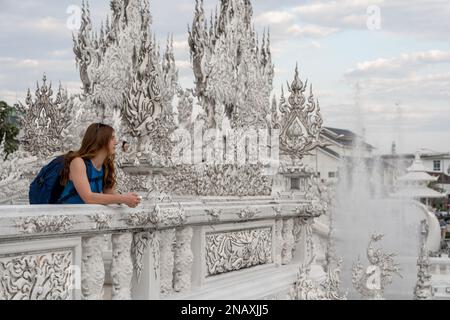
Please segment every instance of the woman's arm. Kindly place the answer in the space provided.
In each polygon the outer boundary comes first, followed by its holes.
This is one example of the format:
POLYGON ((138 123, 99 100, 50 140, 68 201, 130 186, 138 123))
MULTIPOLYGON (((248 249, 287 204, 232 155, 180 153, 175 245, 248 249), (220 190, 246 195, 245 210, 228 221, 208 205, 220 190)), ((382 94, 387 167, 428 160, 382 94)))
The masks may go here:
POLYGON ((75 188, 78 193, 83 201, 87 204, 100 204, 104 205, 124 203, 131 207, 136 207, 139 203, 139 199, 136 195, 132 194, 123 195, 119 194, 106 194, 96 193, 92 192, 90 186, 88 178, 86 172, 86 166, 82 158, 75 158, 70 165, 70 178, 73 182, 75 188))
POLYGON ((104 189, 103 192, 105 194, 112 194, 110 195, 118 194, 115 189, 109 188, 111 189, 104 189))

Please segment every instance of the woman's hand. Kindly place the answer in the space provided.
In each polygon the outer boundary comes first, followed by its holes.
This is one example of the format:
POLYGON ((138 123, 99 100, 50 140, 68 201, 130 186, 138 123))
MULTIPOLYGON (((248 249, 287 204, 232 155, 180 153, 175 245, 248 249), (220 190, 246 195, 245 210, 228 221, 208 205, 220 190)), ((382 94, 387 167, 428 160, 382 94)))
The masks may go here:
POLYGON ((134 208, 138 206, 140 204, 141 200, 141 199, 137 194, 133 193, 129 193, 125 195, 123 195, 123 203, 130 207, 130 208, 134 208))

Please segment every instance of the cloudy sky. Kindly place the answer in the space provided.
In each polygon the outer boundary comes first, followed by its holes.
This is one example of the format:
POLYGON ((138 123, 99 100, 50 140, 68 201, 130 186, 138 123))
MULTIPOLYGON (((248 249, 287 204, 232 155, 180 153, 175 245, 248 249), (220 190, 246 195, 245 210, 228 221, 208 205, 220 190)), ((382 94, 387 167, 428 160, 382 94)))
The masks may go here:
MULTIPOLYGON (((296 62, 298 62, 301 76, 310 80, 320 101, 326 125, 365 132, 368 141, 376 147, 378 153, 389 152, 394 139, 400 152, 413 152, 421 148, 437 151, 450 151, 450 2, 446 0, 361 0, 313 1, 291 0, 253 0, 254 22, 261 35, 265 27, 271 27, 272 47, 276 69, 275 93, 279 96, 281 84, 292 80, 296 62)), ((28 87, 33 88, 44 72, 55 83, 60 82, 72 92, 78 92, 80 85, 72 51, 71 31, 67 26, 70 5, 80 6, 82 0, 0 0, 0 99, 12 103, 23 99, 28 87)), ((193 81, 187 46, 187 25, 193 20, 194 0, 150 0, 153 19, 153 30, 163 43, 168 33, 174 33, 177 63, 180 69, 180 79, 184 87, 193 87, 193 81)), ((98 27, 109 12, 109 0, 90 0, 93 21, 98 27)), ((205 0, 207 13, 214 9, 220 0, 205 0)))

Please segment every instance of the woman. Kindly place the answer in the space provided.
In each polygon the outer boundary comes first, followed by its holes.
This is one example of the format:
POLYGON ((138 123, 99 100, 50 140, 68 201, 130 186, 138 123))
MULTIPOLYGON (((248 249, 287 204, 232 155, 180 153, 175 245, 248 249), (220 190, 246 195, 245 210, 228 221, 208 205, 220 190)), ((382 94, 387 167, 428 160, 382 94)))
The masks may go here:
POLYGON ((140 203, 140 199, 135 193, 129 193, 125 195, 117 194, 115 190, 116 182, 114 159, 117 142, 113 127, 104 124, 98 123, 89 126, 83 138, 81 148, 75 152, 70 152, 64 156, 64 168, 61 175, 61 183, 65 187, 59 199, 59 204, 102 204, 102 205, 123 203, 132 208, 136 207, 140 203))

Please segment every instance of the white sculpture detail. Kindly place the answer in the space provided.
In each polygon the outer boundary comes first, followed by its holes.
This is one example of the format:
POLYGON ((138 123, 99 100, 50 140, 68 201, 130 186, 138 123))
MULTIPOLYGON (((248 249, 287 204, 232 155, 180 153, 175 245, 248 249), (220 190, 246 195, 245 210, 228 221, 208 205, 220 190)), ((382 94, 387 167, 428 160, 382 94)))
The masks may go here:
POLYGON ((374 247, 373 244, 381 240, 385 236, 382 234, 374 233, 371 237, 367 250, 367 258, 370 264, 367 268, 364 268, 359 259, 357 261, 353 266, 352 271, 352 282, 355 289, 364 297, 373 300, 384 300, 383 294, 385 289, 392 281, 392 276, 396 274, 401 277, 399 266, 394 261, 395 253, 385 253, 380 249, 374 247))

